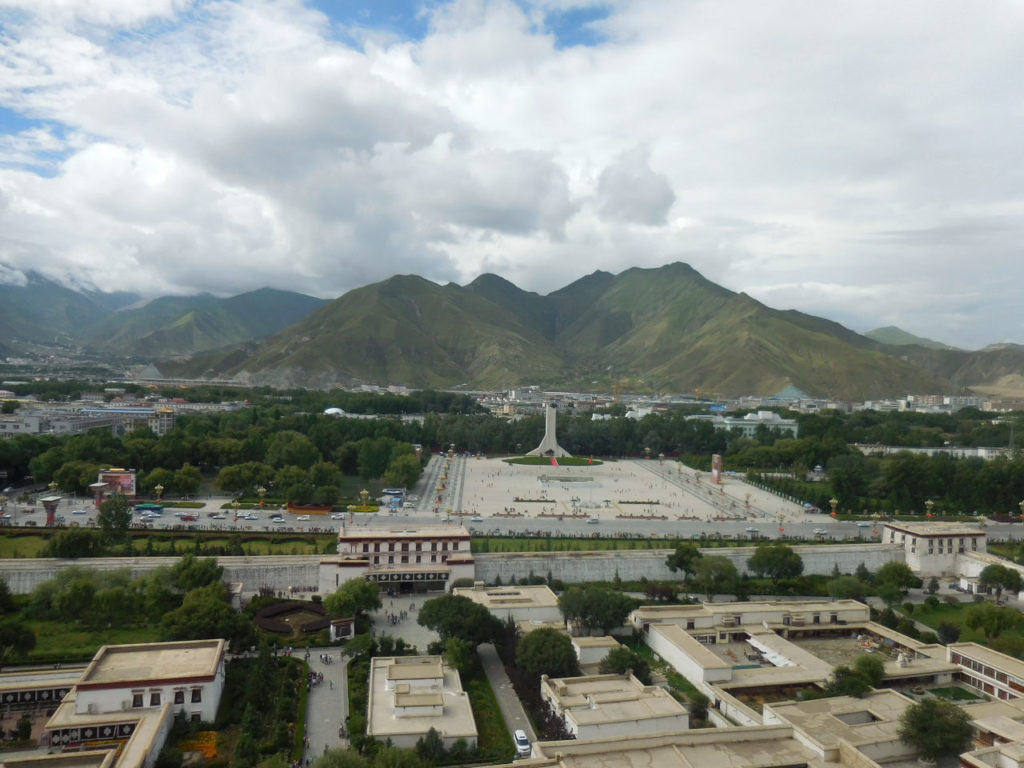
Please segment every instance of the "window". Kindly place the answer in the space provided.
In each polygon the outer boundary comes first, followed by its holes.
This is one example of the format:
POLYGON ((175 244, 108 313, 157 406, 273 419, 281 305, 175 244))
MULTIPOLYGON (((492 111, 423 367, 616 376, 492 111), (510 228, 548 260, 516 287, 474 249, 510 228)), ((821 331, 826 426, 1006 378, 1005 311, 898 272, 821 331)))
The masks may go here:
POLYGON ((436 551, 437 549, 437 542, 431 542, 431 551, 436 551))
POLYGON ((416 563, 420 563, 421 561, 421 555, 416 555, 416 563))
POLYGON ((374 543, 374 552, 380 552, 380 543, 378 542, 376 543, 374 543))
POLYGON ((196 723, 201 722, 201 712, 192 712, 190 718, 191 722, 196 723))
POLYGON ((143 707, 144 703, 143 693, 133 693, 132 702, 132 708, 138 708, 143 707))
POLYGON ((390 552, 394 552, 395 550, 395 544, 392 542, 388 544, 388 551, 390 552))
POLYGON ((174 704, 184 704, 184 690, 175 690, 174 695, 174 704))
POLYGON ((388 564, 394 564, 394 557, 393 555, 389 555, 388 558, 388 564))
POLYGON ((448 542, 446 541, 442 543, 442 549, 443 551, 447 551, 448 549, 448 542))
POLYGON ((416 552, 420 552, 422 548, 422 543, 420 542, 416 542, 415 547, 416 552))
POLYGON ((365 552, 369 552, 369 543, 364 543, 363 546, 362 550, 365 554, 365 552))
POLYGON ((407 564, 409 561, 409 556, 407 555, 402 555, 400 561, 403 564, 407 564))
POLYGON ((437 556, 435 555, 431 555, 431 561, 432 563, 436 563, 437 561, 437 556))
POLYGON ((380 557, 378 556, 374 556, 374 563, 375 565, 379 565, 380 563, 380 557))
POLYGON ((457 551, 459 548, 459 542, 453 542, 452 547, 452 551, 457 551))
POLYGON ((198 703, 202 701, 202 688, 193 688, 191 691, 191 703, 198 703))
POLYGON ((403 542, 401 545, 401 551, 404 552, 408 552, 409 550, 409 546, 408 542, 403 542))
POLYGON ((160 692, 156 691, 154 692, 150 692, 150 706, 160 706, 161 701, 161 697, 160 692))

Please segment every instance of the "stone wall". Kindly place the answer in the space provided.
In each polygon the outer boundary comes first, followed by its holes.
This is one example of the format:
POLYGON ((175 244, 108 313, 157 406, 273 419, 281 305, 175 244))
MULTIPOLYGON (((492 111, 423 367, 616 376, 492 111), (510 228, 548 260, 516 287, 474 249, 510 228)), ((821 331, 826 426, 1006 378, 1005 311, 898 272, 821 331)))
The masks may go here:
MULTIPOLYGON (((583 552, 476 553, 476 578, 492 584, 499 576, 503 583, 525 578, 531 574, 546 578, 549 573, 555 579, 567 582, 612 581, 616 575, 623 580, 636 581, 641 579, 660 580, 679 579, 681 574, 671 572, 665 564, 670 549, 583 552)), ((853 573, 861 562, 872 572, 891 560, 904 561, 903 547, 889 544, 843 544, 839 545, 811 545, 794 547, 803 560, 805 574, 830 574, 837 565, 841 573, 853 573)), ((704 556, 717 555, 731 559, 741 574, 745 571, 746 561, 755 552, 753 547, 701 549, 704 556)))
MULTIPOLYGON (((504 583, 534 575, 544 577, 550 573, 553 578, 567 582, 612 581, 617 574, 621 579, 634 581, 643 578, 653 580, 676 579, 681 575, 670 572, 664 562, 670 550, 652 550, 543 553, 485 553, 476 555, 476 579, 492 583, 500 576, 504 583)), ((264 587, 286 592, 311 587, 314 592, 319 582, 320 555, 298 556, 223 556, 217 560, 224 568, 225 581, 242 583, 245 595, 249 595, 264 587)), ((77 560, 40 559, 16 559, 0 560, 0 573, 13 593, 25 594, 60 571, 72 567, 106 570, 128 569, 134 578, 159 567, 173 565, 178 559, 173 557, 151 557, 147 558, 101 558, 77 560)), ((852 573, 861 562, 872 572, 891 560, 904 560, 903 549, 897 545, 881 544, 804 545, 795 548, 803 559, 805 574, 830 574, 835 564, 842 573, 852 573)), ((703 549, 704 555, 721 555, 733 561, 742 573, 745 569, 746 560, 755 552, 753 547, 703 549)))
MULTIPOLYGON (((292 588, 313 587, 314 591, 318 582, 319 563, 322 557, 318 555, 301 556, 222 556, 217 560, 224 569, 224 580, 230 582, 242 582, 245 594, 251 594, 266 586, 278 591, 288 591, 292 588)), ((105 571, 128 569, 133 579, 142 576, 159 567, 172 566, 178 561, 176 557, 141 557, 137 558, 95 558, 75 560, 42 559, 12 559, 0 560, 0 577, 4 578, 13 593, 22 594, 30 592, 41 583, 54 577, 57 572, 73 567, 105 571)))

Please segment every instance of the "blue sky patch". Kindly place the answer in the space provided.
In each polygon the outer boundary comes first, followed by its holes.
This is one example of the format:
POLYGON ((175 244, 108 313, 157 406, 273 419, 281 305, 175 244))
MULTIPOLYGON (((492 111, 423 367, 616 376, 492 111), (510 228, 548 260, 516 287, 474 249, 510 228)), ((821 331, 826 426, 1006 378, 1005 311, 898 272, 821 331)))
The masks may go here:
POLYGON ((578 46, 594 46, 604 42, 605 37, 593 23, 607 18, 612 11, 609 5, 595 5, 594 6, 569 9, 559 12, 551 11, 546 16, 546 30, 556 37, 556 48, 560 49, 578 46))
POLYGON ((427 34, 429 16, 423 10, 442 4, 425 0, 310 0, 309 5, 327 15, 339 37, 348 38, 353 27, 392 33, 402 39, 419 41, 427 34))

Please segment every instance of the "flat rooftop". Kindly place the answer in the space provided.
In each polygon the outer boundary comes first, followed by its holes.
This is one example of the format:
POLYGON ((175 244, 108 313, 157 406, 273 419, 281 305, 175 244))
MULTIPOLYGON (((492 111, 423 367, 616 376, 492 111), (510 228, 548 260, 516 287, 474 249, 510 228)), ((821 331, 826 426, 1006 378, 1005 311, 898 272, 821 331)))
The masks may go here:
POLYGON ((458 672, 443 665, 440 656, 427 657, 377 657, 371 660, 369 687, 367 734, 382 741, 391 738, 425 735, 432 727, 445 739, 463 738, 472 743, 476 743, 477 731, 468 695, 463 691, 458 672), (413 669, 432 670, 442 667, 442 685, 412 689, 399 685, 388 691, 388 681, 411 678, 403 673, 399 679, 391 675, 391 666, 413 669), (395 706, 414 706, 433 707, 442 706, 442 714, 405 715, 398 717, 395 713, 395 706))
POLYGON ((366 527, 360 526, 344 526, 339 532, 339 540, 374 540, 405 539, 440 538, 469 538, 470 534, 466 526, 448 525, 393 525, 389 526, 366 527))
POLYGON ((855 600, 845 599, 832 601, 823 599, 806 601, 774 601, 719 603, 704 603, 692 605, 643 606, 634 610, 632 614, 635 623, 661 623, 670 622, 677 623, 698 618, 711 618, 717 625, 721 618, 749 614, 780 614, 807 615, 817 612, 824 614, 838 613, 862 615, 864 621, 868 621, 870 617, 869 607, 855 600))
POLYGON ((917 536, 945 536, 949 537, 973 535, 985 535, 986 531, 981 527, 964 523, 935 521, 936 522, 913 522, 893 521, 884 523, 885 527, 917 536))
POLYGON ((647 735, 536 743, 534 748, 540 759, 528 761, 531 768, 636 768, 641 765, 661 768, 693 768, 702 766, 732 768, 762 768, 766 766, 806 766, 810 768, 836 768, 834 763, 827 763, 793 737, 793 729, 788 726, 757 726, 741 728, 720 728, 647 735))
POLYGON ((688 715, 688 710, 662 688, 655 686, 645 686, 634 676, 608 674, 602 675, 555 679, 547 681, 547 688, 558 707, 566 711, 565 716, 572 719, 579 725, 594 725, 688 715))
POLYGON ((441 658, 436 656, 424 657, 409 656, 411 657, 394 657, 390 663, 384 666, 386 678, 390 681, 435 679, 441 680, 444 676, 443 666, 441 658))
POLYGON ((215 676, 225 652, 226 644, 223 639, 209 640, 105 646, 100 649, 81 677, 78 688, 99 687, 108 687, 114 684, 129 684, 139 681, 178 679, 211 678, 215 676))
POLYGON ((772 713, 786 723, 790 724, 824 749, 837 749, 840 740, 845 740, 855 746, 867 744, 888 742, 898 739, 899 719, 905 709, 915 702, 892 690, 871 691, 862 698, 843 696, 805 701, 795 701, 766 704, 765 718, 770 718, 772 713))
POLYGON ((546 585, 527 586, 492 587, 484 588, 456 588, 452 590, 454 595, 466 597, 491 610, 522 608, 558 608, 558 596, 546 585))
POLYGON ((1024 662, 1018 659, 973 642, 951 644, 946 647, 949 654, 948 658, 952 661, 954 653, 958 653, 1024 681, 1024 662))

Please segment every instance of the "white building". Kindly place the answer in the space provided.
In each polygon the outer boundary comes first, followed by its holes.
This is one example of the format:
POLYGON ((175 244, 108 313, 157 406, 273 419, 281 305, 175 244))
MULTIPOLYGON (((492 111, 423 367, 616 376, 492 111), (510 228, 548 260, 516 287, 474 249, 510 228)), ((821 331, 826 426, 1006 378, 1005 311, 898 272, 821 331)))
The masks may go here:
POLYGON ((402 747, 412 747, 433 727, 438 733, 447 749, 462 739, 470 749, 476 746, 477 732, 468 695, 462 689, 458 672, 444 664, 440 656, 409 656, 405 657, 375 657, 371 661, 368 697, 367 736, 402 747))
POLYGON ((338 537, 338 555, 320 561, 318 592, 329 595, 347 580, 360 577, 379 582, 383 589, 404 592, 448 591, 458 579, 474 580, 475 563, 471 550, 471 535, 465 527, 444 525, 412 527, 359 527, 343 525, 338 537))
POLYGON ((556 716, 563 717, 568 731, 576 738, 582 739, 620 735, 625 736, 657 732, 686 730, 689 726, 689 712, 663 688, 656 686, 645 686, 632 674, 607 674, 601 675, 552 679, 542 676, 540 694, 556 716))
POLYGON ((954 575, 958 573, 958 556, 968 553, 983 553, 987 551, 985 530, 977 526, 951 522, 926 522, 922 523, 893 521, 884 523, 881 542, 900 545, 904 548, 905 562, 915 573, 922 577, 954 575))
POLYGON ((528 621, 543 623, 561 622, 562 615, 558 605, 558 596, 546 585, 495 587, 485 587, 483 582, 476 582, 472 588, 455 588, 453 594, 465 597, 485 607, 498 619, 504 621, 510 618, 515 622, 528 621))

